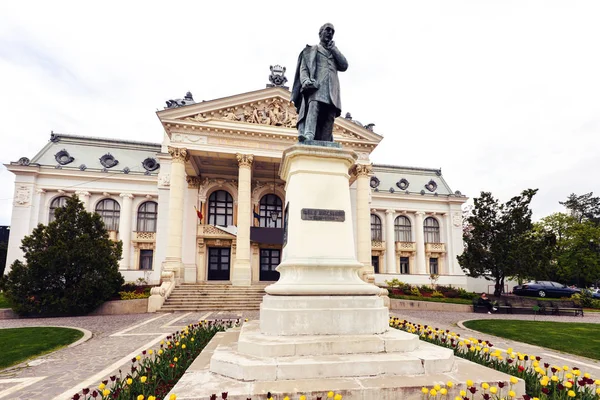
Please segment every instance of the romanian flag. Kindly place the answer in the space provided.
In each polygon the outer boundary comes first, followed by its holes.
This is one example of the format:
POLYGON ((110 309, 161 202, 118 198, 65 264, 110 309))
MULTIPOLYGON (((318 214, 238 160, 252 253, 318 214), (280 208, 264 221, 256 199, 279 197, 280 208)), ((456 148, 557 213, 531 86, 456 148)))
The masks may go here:
POLYGON ((198 219, 199 217, 200 222, 202 222, 203 218, 202 212, 195 207, 197 206, 194 206, 198 219))

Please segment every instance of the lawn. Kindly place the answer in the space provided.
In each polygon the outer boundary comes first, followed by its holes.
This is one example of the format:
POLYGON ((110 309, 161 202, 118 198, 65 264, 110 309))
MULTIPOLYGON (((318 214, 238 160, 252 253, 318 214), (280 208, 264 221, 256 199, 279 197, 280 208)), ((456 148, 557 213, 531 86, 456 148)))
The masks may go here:
POLYGON ((65 328, 43 327, 31 327, 29 328, 20 328, 0 329, 0 343, 2 343, 2 350, 0 353, 0 369, 14 365, 31 358, 48 353, 75 342, 83 336, 82 332, 78 330, 65 328))
POLYGON ((564 323, 541 321, 495 320, 472 320, 464 323, 466 327, 485 333, 505 338, 573 354, 600 360, 600 324, 576 323, 564 323))
POLYGON ((4 294, 0 292, 0 309, 5 308, 10 308, 10 307, 7 300, 4 296, 4 294))

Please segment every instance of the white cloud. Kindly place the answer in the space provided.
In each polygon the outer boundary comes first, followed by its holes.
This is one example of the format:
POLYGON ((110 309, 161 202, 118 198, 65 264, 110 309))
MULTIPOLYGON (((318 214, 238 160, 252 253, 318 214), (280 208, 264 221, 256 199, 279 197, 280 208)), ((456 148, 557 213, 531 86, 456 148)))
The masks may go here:
MULTIPOLYGON (((533 203, 536 218, 561 209, 558 202, 571 193, 600 192, 600 181, 594 176, 600 139, 600 55, 597 51, 599 2, 593 1, 439 1, 423 2, 293 2, 241 1, 217 2, 101 2, 92 7, 88 2, 13 2, 0 4, 0 109, 2 113, 0 161, 4 163, 35 154, 48 141, 50 130, 81 135, 159 141, 163 133, 154 113, 169 98, 180 97, 189 89, 197 100, 207 100, 262 88, 267 81, 269 65, 277 63, 287 66, 291 81, 298 53, 306 43, 316 43, 319 25, 330 20, 336 26, 336 42, 351 63, 348 71, 340 75, 344 109, 364 123, 374 122, 376 131, 386 137, 371 158, 378 163, 439 167, 452 188, 474 197, 483 189, 505 200, 530 186, 541 189, 533 203)), ((13 175, 0 168, 0 224, 9 224, 13 175)))

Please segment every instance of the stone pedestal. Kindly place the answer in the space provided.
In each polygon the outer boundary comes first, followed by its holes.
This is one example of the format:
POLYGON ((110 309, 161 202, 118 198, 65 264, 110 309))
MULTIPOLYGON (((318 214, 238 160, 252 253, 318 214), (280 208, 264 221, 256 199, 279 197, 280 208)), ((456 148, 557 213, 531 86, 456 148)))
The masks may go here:
MULTIPOLYGON (((451 350, 423 342, 415 335, 389 328, 389 312, 379 295, 379 288, 362 280, 358 272, 364 265, 356 260, 352 229, 348 171, 355 163, 356 153, 338 148, 296 145, 284 151, 280 175, 286 182, 285 234, 287 242, 283 250, 282 262, 277 269, 281 275, 279 282, 267 287, 261 308, 260 321, 252 321, 239 328, 217 335, 172 391, 180 399, 204 399, 215 393, 228 392, 228 398, 242 399, 265 394, 269 391, 279 399, 286 395, 311 394, 331 390, 342 393, 345 399, 374 399, 421 398, 421 385, 457 380, 457 363, 451 350)), ((507 375, 487 371, 487 375, 474 372, 473 376, 490 376, 490 381, 508 381, 507 375)))

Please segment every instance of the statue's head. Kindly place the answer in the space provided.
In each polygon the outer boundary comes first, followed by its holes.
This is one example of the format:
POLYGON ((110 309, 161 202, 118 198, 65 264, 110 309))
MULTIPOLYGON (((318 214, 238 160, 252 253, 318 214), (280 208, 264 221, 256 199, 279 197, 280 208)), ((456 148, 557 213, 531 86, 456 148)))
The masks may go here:
POLYGON ((335 31, 333 24, 329 23, 325 23, 319 30, 319 35, 321 42, 326 42, 324 43, 330 42, 333 38, 335 31))

